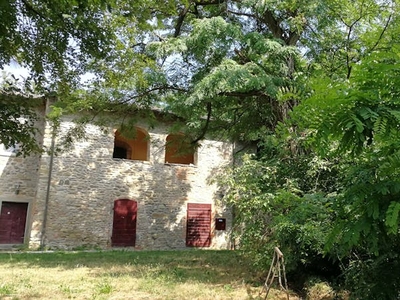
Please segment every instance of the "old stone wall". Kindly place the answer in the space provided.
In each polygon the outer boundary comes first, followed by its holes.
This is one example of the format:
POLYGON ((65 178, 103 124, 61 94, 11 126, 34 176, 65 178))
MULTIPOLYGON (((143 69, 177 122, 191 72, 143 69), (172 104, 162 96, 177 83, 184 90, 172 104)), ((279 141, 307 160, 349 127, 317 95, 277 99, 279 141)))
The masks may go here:
MULTIPOLYGON (((41 156, 40 154, 33 154, 30 156, 25 157, 16 155, 20 145, 15 145, 7 149, 4 145, 0 144, 0 211, 2 206, 2 202, 15 202, 28 203, 28 209, 24 235, 26 244, 29 240, 32 227, 32 216, 42 213, 37 210, 35 203, 35 200, 37 192, 39 177, 39 172, 41 156)), ((45 106, 38 106, 36 112, 39 117, 35 124, 38 130, 36 137, 38 144, 42 146, 43 140, 43 133, 45 125, 44 120, 45 106)))
MULTIPOLYGON (((138 202, 136 249, 176 249, 185 248, 187 203, 205 203, 212 204, 212 223, 214 227, 214 217, 227 217, 227 229, 223 231, 212 230, 213 237, 211 247, 219 249, 229 248, 229 231, 231 227, 231 216, 229 210, 220 205, 220 194, 216 185, 210 181, 224 166, 232 162, 232 144, 210 140, 203 141, 195 156, 195 165, 164 164, 165 142, 168 132, 167 126, 161 122, 151 129, 139 121, 137 126, 147 131, 150 139, 149 161, 137 161, 112 158, 114 143, 114 132, 112 127, 106 132, 92 124, 86 127, 87 138, 75 143, 71 149, 54 157, 51 166, 51 156, 47 154, 42 155, 39 166, 31 167, 38 169, 38 179, 35 205, 36 209, 32 219, 31 247, 39 247, 44 218, 45 246, 51 248, 74 248, 83 246, 105 248, 110 247, 112 230, 114 201, 118 199, 131 199, 138 202), (50 185, 48 190, 48 177, 51 172, 50 185)), ((67 117, 62 123, 61 130, 55 140, 55 146, 59 145, 61 135, 74 125, 67 117)), ((51 126, 47 124, 43 143, 49 148, 51 145, 51 126)))

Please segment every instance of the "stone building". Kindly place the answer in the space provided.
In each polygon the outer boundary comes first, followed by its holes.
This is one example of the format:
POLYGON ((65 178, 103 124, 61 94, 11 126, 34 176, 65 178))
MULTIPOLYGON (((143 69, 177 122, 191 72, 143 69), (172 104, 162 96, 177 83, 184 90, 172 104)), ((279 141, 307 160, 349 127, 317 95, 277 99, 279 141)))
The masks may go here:
MULTIPOLYGON (((132 130, 137 134, 131 139, 125 138, 112 126, 106 130, 94 125, 86 125, 86 138, 75 142, 70 149, 55 155, 50 151, 40 155, 33 155, 25 158, 14 155, 15 149, 0 149, 0 248, 15 247, 58 249, 133 247, 137 249, 179 249, 187 247, 209 247, 215 249, 230 249, 231 213, 220 201, 222 196, 216 184, 210 181, 216 173, 233 161, 233 144, 214 140, 203 140, 200 147, 194 151, 179 151, 187 146, 181 134, 169 134, 169 124, 160 120, 150 128, 143 122, 139 120, 132 130)), ((56 134, 52 134, 52 126, 44 119, 38 123, 42 133, 39 140, 47 150, 57 148, 61 136, 73 126, 72 118, 64 117, 56 134)))

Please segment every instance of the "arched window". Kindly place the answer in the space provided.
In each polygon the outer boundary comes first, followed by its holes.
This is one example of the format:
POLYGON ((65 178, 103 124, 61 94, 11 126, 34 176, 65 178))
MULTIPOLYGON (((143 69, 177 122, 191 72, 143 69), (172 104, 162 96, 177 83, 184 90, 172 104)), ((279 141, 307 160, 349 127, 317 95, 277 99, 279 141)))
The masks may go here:
POLYGON ((137 160, 148 161, 149 139, 148 134, 143 130, 135 127, 134 138, 130 139, 125 137, 117 130, 115 133, 114 146, 113 158, 137 160))
POLYGON ((184 135, 180 134, 169 134, 166 139, 165 162, 166 163, 190 164, 194 164, 194 156, 195 150, 188 140, 184 135))

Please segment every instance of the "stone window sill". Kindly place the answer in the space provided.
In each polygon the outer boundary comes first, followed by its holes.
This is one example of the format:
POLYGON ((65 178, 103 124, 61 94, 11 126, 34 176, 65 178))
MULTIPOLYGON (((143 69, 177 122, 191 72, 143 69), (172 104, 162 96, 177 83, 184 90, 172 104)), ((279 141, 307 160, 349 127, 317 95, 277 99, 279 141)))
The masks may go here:
POLYGON ((126 159, 116 158, 112 158, 113 161, 126 162, 139 163, 147 164, 151 164, 151 162, 149 161, 140 160, 126 159))
POLYGON ((197 168, 197 166, 193 164, 188 164, 172 163, 167 162, 165 163, 164 164, 164 165, 174 167, 174 166, 181 167, 186 167, 197 168))

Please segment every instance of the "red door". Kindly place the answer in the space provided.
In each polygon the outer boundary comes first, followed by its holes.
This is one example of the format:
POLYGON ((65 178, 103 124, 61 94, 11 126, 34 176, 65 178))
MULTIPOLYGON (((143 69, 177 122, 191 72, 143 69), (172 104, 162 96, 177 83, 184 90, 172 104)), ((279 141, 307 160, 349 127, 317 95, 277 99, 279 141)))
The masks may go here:
POLYGON ((136 232, 137 205, 138 202, 127 199, 122 199, 114 201, 114 208, 113 227, 111 241, 112 239, 112 246, 122 247, 135 246, 136 232))
POLYGON ((187 225, 186 242, 186 246, 197 247, 209 247, 211 243, 211 204, 198 204, 188 203, 187 210, 187 225))
POLYGON ((25 229, 27 213, 28 203, 2 202, 0 218, 0 244, 23 244, 24 242, 25 229))

